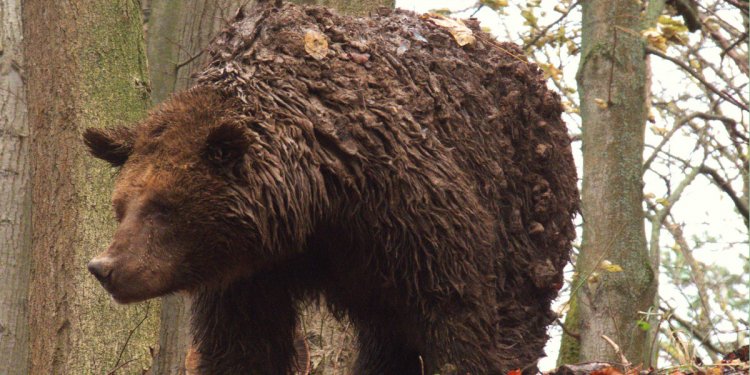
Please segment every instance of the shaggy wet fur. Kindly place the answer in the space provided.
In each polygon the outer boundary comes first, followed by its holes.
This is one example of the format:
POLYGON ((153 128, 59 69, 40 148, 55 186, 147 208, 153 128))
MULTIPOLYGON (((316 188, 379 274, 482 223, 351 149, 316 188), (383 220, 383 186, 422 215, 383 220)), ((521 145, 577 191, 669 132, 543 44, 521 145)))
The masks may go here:
POLYGON ((546 327, 555 319, 549 305, 561 286, 574 229, 571 218, 577 210, 576 174, 559 98, 546 88, 540 69, 526 61, 517 45, 497 42, 469 21, 477 41, 460 48, 445 29, 406 11, 384 11, 369 18, 343 17, 322 8, 285 5, 280 9, 264 7, 239 18, 210 45, 211 63, 199 77, 199 86, 172 98, 135 129, 133 146, 123 147, 115 141, 115 150, 130 150, 122 173, 135 173, 151 163, 181 176, 173 189, 185 192, 180 208, 194 215, 178 224, 197 230, 200 249, 183 254, 185 270, 173 289, 188 289, 193 296, 192 328, 202 371, 207 374, 283 374, 291 371, 298 301, 322 295, 335 313, 348 316, 356 328, 360 349, 353 374, 423 374, 443 373, 500 374, 516 367, 532 371, 546 341, 546 327), (328 43, 327 55, 318 61, 305 51, 305 35, 310 32, 323 34, 328 43))

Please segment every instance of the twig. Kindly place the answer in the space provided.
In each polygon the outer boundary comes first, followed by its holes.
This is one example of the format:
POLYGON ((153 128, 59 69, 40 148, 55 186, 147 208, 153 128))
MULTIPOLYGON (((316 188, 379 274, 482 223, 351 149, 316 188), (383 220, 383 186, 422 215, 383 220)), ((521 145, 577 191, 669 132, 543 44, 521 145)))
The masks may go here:
POLYGON ((679 129, 684 125, 690 121, 698 116, 695 112, 683 118, 678 119, 673 127, 667 134, 663 136, 659 144, 655 148, 654 152, 648 157, 644 163, 643 170, 644 174, 650 167, 650 166, 664 146, 679 129))
POLYGON ((205 49, 204 49, 189 58, 183 62, 179 63, 175 65, 175 71, 179 70, 180 69, 186 65, 192 62, 199 57, 205 52, 205 49))
POLYGON ((737 209, 744 218, 746 223, 750 220, 750 211, 747 204, 739 197, 732 187, 730 183, 722 178, 717 171, 704 165, 700 169, 700 173, 710 176, 718 187, 728 195, 737 209))
POLYGON ((601 337, 611 345, 615 351, 620 357, 621 363, 622 361, 623 366, 627 367, 631 367, 631 363, 630 363, 622 352, 619 346, 611 339, 607 336, 605 335, 601 335, 601 337))
POLYGON ((732 49, 744 41, 748 38, 748 34, 744 34, 734 42, 725 48, 723 48, 721 54, 720 52, 720 57, 722 58, 726 55, 728 51, 732 49))
MULTIPOLYGON (((698 299, 702 310, 699 314, 698 319, 699 328, 705 328, 706 331, 710 330, 718 336, 715 325, 710 318, 712 316, 710 308, 709 297, 706 285, 705 277, 701 263, 693 257, 692 251, 684 236, 683 230, 681 225, 674 223, 674 221, 665 220, 664 228, 672 235, 679 248, 678 250, 685 260, 692 272, 689 273, 690 277, 698 292, 698 299)), ((720 342, 720 346, 725 347, 720 342)))
POLYGON ((107 375, 114 375, 118 370, 135 361, 135 359, 131 359, 119 365, 108 372, 107 375))
POLYGON ((480 6, 476 8, 476 10, 471 14, 469 18, 473 18, 484 6, 484 4, 480 4, 480 6))
POLYGON ((656 345, 659 336, 660 328, 661 325, 665 319, 666 318, 668 318, 668 313, 666 314, 659 314, 659 320, 655 329, 654 330, 654 336, 651 345, 650 349, 650 353, 653 355, 656 350, 658 353, 658 349, 656 345))
POLYGON ((119 368, 118 365, 119 365, 125 350, 127 348, 128 344, 131 339, 133 335, 149 316, 150 304, 147 304, 145 310, 144 316, 135 327, 131 329, 123 345, 118 354, 117 360, 114 366, 114 370, 113 371, 119 368))
POLYGON ((523 50, 526 50, 533 46, 542 36, 546 35, 550 28, 551 28, 560 22, 567 17, 571 10, 577 6, 581 2, 578 0, 571 4, 567 11, 563 14, 556 20, 548 25, 543 29, 538 32, 535 37, 528 42, 523 45, 523 50))
POLYGON ((556 322, 562 329, 564 334, 565 334, 574 338, 578 340, 580 340, 580 335, 581 334, 570 331, 559 318, 555 320, 557 321, 556 322))

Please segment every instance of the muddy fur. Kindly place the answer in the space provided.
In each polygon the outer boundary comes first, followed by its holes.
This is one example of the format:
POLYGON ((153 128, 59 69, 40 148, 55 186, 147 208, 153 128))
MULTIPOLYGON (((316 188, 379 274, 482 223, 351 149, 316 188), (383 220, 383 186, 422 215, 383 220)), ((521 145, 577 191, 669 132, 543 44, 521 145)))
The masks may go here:
MULTIPOLYGON (((517 45, 497 42, 469 20, 477 42, 460 48, 446 30, 407 11, 383 11, 368 18, 341 17, 324 8, 285 4, 280 10, 267 5, 240 15, 209 47, 211 60, 194 89, 174 96, 134 129, 131 141, 101 141, 93 131, 86 138, 95 154, 112 144, 111 154, 131 181, 142 179, 143 170, 155 165, 162 185, 172 182, 175 186, 158 188, 178 206, 183 219, 172 221, 191 242, 176 255, 185 269, 167 291, 188 290, 193 297, 192 329, 202 371, 208 374, 284 374, 292 370, 299 301, 322 296, 335 314, 348 317, 355 328, 360 348, 353 374, 431 374, 452 369, 461 374, 499 374, 518 367, 532 372, 547 340, 546 327, 555 319, 549 305, 561 286, 574 229, 571 218, 577 210, 576 173, 558 96, 546 88, 540 69, 526 60, 517 45), (328 54, 318 61, 305 51, 304 36, 310 32, 323 34, 328 41, 328 54)), ((128 189, 121 175, 116 192, 128 189)), ((133 188, 148 192, 148 182, 133 188)))

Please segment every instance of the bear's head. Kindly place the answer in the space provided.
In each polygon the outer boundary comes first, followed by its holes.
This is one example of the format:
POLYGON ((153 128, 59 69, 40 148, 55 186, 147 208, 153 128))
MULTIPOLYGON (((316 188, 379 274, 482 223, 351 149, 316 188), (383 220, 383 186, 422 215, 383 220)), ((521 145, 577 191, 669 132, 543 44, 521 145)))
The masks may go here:
MULTIPOLYGON (((119 168, 112 199, 118 225, 110 247, 91 260, 87 267, 117 302, 126 303, 139 301, 179 291, 187 291, 228 282, 251 272, 262 265, 256 249, 262 247, 262 229, 259 223, 260 195, 266 189, 256 186, 247 177, 253 147, 250 142, 255 135, 249 131, 231 101, 210 90, 192 90, 175 96, 134 127, 109 129, 91 128, 85 131, 83 139, 91 154, 119 168)), ((262 148, 255 147, 255 154, 262 153, 262 148)))

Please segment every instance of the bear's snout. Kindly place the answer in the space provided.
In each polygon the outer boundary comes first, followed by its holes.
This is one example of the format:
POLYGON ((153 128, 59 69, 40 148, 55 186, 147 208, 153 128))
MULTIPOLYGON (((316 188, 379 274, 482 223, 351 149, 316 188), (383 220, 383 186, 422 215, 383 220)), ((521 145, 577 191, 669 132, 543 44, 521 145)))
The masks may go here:
POLYGON ((113 267, 113 263, 111 259, 107 257, 96 257, 90 261, 87 265, 89 271, 101 284, 106 285, 111 278, 113 267))

